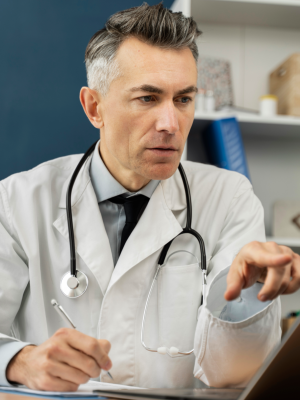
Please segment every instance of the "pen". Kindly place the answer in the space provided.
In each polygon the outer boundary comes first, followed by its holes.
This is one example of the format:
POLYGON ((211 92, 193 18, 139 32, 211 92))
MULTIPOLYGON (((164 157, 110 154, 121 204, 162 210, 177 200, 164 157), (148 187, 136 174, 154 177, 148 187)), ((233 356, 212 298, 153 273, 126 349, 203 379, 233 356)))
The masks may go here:
MULTIPOLYGON (((55 299, 52 299, 51 302, 52 305, 57 312, 63 320, 69 324, 73 329, 76 329, 76 327, 69 316, 68 315, 63 308, 55 299)), ((113 380, 113 378, 109 371, 105 371, 109 377, 113 380)))

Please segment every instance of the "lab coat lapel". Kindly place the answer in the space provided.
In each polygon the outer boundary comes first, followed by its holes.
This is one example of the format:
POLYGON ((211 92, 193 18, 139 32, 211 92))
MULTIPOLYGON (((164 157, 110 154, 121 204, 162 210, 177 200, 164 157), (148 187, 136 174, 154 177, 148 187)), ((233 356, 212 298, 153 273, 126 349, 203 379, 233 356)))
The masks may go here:
MULTIPOLYGON (((90 179, 89 172, 90 158, 78 176, 75 182, 72 194, 72 211, 75 239, 76 251, 95 276, 104 296, 114 268, 112 255, 108 238, 103 222, 94 190, 90 179)), ((69 238, 66 211, 62 216, 56 220, 53 224, 60 233, 67 239, 69 238)), ((65 198, 69 180, 64 185, 61 197, 60 207, 65 209, 65 198)))
MULTIPOLYGON (((154 253, 179 234, 183 230, 175 217, 170 207, 171 201, 176 195, 177 189, 174 185, 174 179, 172 176, 173 183, 166 181, 160 183, 154 192, 140 220, 128 239, 124 247, 117 263, 111 280, 108 289, 122 277, 127 272, 136 265, 154 253), (173 190, 173 195, 169 192, 173 190)), ((177 197, 176 206, 174 203, 171 207, 178 210, 186 207, 185 198, 182 202, 182 197, 177 197)))

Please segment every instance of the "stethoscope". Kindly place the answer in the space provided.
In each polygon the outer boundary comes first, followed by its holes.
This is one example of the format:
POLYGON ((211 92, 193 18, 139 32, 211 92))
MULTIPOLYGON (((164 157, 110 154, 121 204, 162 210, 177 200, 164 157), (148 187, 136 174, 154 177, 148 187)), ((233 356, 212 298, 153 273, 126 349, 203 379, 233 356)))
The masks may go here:
MULTIPOLYGON (((205 245, 202 237, 198 232, 191 228, 192 220, 192 206, 190 190, 184 169, 180 163, 178 167, 184 187, 187 206, 187 216, 186 225, 180 233, 163 247, 158 262, 157 268, 147 298, 142 319, 141 342, 144 348, 151 352, 157 352, 161 354, 167 354, 172 357, 178 355, 188 355, 193 353, 194 349, 186 351, 181 351, 174 347, 169 348, 165 347, 160 347, 156 349, 148 347, 145 343, 143 337, 146 315, 150 299, 154 285, 158 278, 160 272, 172 255, 179 251, 174 252, 166 259, 167 254, 174 240, 179 236, 183 234, 190 234, 195 237, 199 244, 201 260, 202 280, 202 292, 201 305, 206 297, 206 280, 207 274, 205 245)), ((98 142, 98 139, 87 151, 80 160, 72 176, 67 190, 66 201, 66 209, 68 226, 70 250, 70 271, 65 274, 61 279, 60 288, 63 294, 69 298, 77 298, 84 294, 88 286, 88 278, 84 273, 76 269, 76 261, 75 242, 73 224, 71 201, 72 190, 76 179, 82 167, 89 156, 93 153, 98 142)), ((188 252, 184 250, 179 250, 182 252, 188 252)))

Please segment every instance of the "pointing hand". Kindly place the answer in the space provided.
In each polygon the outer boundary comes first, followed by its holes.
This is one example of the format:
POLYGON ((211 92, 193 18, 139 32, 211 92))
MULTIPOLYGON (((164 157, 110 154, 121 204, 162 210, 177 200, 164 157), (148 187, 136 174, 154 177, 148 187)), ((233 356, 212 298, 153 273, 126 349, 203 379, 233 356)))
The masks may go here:
POLYGON ((292 251, 291 249, 285 246, 281 246, 273 242, 268 242, 264 243, 258 242, 251 242, 243 247, 234 260, 230 268, 227 278, 227 289, 224 296, 227 301, 231 301, 239 297, 241 290, 250 287, 256 282, 262 282, 264 284, 258 295, 258 299, 262 301, 272 300, 282 294, 289 294, 298 290, 300 286, 300 256, 292 251))

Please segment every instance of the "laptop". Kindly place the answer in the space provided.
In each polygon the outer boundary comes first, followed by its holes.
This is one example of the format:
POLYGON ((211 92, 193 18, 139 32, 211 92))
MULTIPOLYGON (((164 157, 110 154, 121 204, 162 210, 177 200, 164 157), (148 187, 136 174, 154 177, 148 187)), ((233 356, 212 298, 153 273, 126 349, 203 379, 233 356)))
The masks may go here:
POLYGON ((253 377, 245 389, 154 389, 112 390, 108 391, 102 390, 94 390, 102 396, 118 399, 146 400, 151 399, 178 400, 262 400, 289 400, 300 399, 300 317, 298 317, 292 328, 287 332, 279 346, 270 354, 257 372, 253 377))

